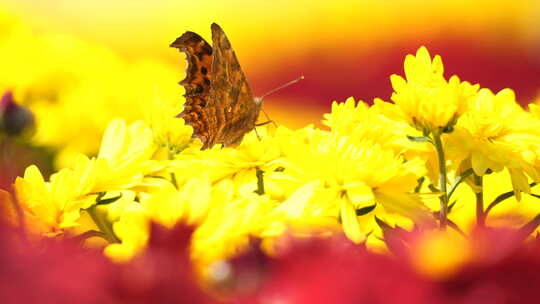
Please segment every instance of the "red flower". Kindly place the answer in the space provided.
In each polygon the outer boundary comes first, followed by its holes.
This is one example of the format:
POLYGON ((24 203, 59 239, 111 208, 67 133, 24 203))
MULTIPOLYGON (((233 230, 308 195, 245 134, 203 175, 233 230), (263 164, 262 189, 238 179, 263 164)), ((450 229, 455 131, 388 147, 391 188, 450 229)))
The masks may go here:
POLYGON ((390 257, 372 253, 342 237, 337 237, 326 239, 313 239, 305 241, 295 240, 292 245, 277 257, 268 259, 265 263, 268 271, 262 288, 257 292, 238 301, 240 303, 273 303, 294 304, 340 303, 428 303, 429 294, 432 290, 430 284, 410 271, 407 266, 399 263, 390 257))
POLYGON ((154 224, 149 247, 145 253, 128 264, 114 265, 97 250, 83 249, 75 240, 42 240, 34 242, 25 240, 21 232, 4 226, 0 226, 0 304, 20 303, 60 304, 64 303, 195 303, 199 304, 216 303, 209 295, 205 294, 197 284, 189 259, 188 247, 192 229, 182 226, 169 230, 154 224))

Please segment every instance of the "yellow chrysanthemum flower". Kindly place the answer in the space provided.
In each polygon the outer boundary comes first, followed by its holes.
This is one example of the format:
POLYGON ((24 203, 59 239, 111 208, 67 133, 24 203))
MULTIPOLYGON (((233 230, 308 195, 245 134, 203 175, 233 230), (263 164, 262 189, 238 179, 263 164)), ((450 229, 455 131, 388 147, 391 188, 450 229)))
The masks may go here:
POLYGON ((194 259, 201 265, 209 265, 210 263, 218 260, 230 258, 243 250, 248 245, 251 237, 265 237, 265 232, 275 236, 275 233, 271 233, 272 223, 274 217, 270 215, 278 203, 267 196, 250 193, 250 194, 227 201, 222 201, 212 205, 207 218, 195 232, 192 246, 194 259))
POLYGON ((113 228, 116 235, 121 241, 121 243, 115 244, 110 244, 106 249, 105 253, 112 258, 118 261, 123 261, 128 260, 146 247, 149 234, 149 224, 151 220, 171 229, 176 223, 181 222, 191 225, 197 225, 205 218, 212 199, 212 190, 208 179, 203 178, 201 179, 191 179, 178 190, 170 183, 163 184, 163 187, 152 193, 141 195, 141 203, 133 202, 124 207, 124 211, 117 222, 114 223, 113 228))
POLYGON ((428 51, 424 46, 417 50, 416 56, 407 55, 404 63, 405 79, 395 74, 390 77, 394 91, 391 98, 400 110, 404 119, 418 130, 429 133, 437 129, 445 129, 451 126, 466 108, 468 100, 473 97, 478 89, 478 85, 473 86, 466 82, 461 82, 457 76, 452 76, 448 82, 443 75, 444 70, 442 59, 437 54, 432 60, 428 51))
POLYGON ((77 226, 81 210, 89 207, 94 203, 98 193, 132 188, 142 182, 144 175, 161 169, 161 165, 150 159, 155 149, 153 142, 152 132, 141 122, 137 122, 129 126, 122 120, 113 120, 109 125, 105 134, 98 157, 90 159, 82 154, 75 161, 73 167, 63 169, 51 176, 50 182, 46 182, 36 166, 27 167, 23 178, 16 178, 15 187, 19 201, 30 217, 35 218, 32 222, 36 227, 36 232, 45 235, 51 236, 62 233, 63 229, 77 226))
POLYGON ((117 237, 121 239, 121 243, 117 243, 109 244, 104 250, 104 254, 113 260, 119 262, 124 262, 128 261, 141 251, 147 244, 149 237, 150 230, 148 216, 144 206, 137 202, 133 202, 125 207, 121 218, 112 226, 117 237))
POLYGON ((176 160, 170 163, 170 170, 176 177, 180 181, 187 178, 204 175, 209 177, 212 182, 216 182, 223 179, 232 178, 235 182, 234 186, 236 191, 246 183, 250 183, 252 190, 256 190, 257 184, 256 172, 259 170, 270 173, 281 165, 281 151, 273 136, 269 133, 268 128, 261 127, 254 131, 246 134, 241 144, 235 148, 222 148, 215 146, 211 149, 200 151, 186 151, 176 156, 176 160))
POLYGON ((415 130, 406 124, 391 120, 382 114, 377 107, 370 107, 365 103, 361 101, 357 102, 351 97, 342 103, 333 102, 331 113, 324 114, 323 124, 330 127, 331 132, 346 136, 353 137, 354 140, 363 141, 370 141, 385 147, 391 148, 399 153, 406 149, 404 146, 408 144, 406 136, 408 131, 412 131, 410 135, 414 135, 415 130))
POLYGON ((206 266, 215 261, 231 257, 245 247, 249 242, 249 238, 253 236, 265 237, 278 235, 285 230, 276 228, 273 223, 280 218, 280 214, 272 211, 278 203, 267 196, 248 192, 240 196, 235 196, 233 183, 232 179, 225 179, 212 186, 207 178, 196 178, 189 180, 178 190, 169 183, 157 191, 144 196, 140 203, 133 203, 127 206, 123 215, 113 226, 116 234, 122 241, 118 244, 112 244, 107 247, 105 253, 112 258, 118 261, 124 261, 129 259, 145 248, 148 240, 150 221, 154 221, 167 227, 171 227, 180 222, 197 227, 194 234, 192 244, 192 256, 201 267, 206 266))
POLYGON ((449 158, 461 171, 471 167, 478 176, 484 176, 488 170, 498 172, 505 168, 509 170, 511 176, 512 184, 519 200, 521 192, 529 192, 528 176, 536 181, 540 181, 540 120, 522 109, 516 101, 514 93, 508 89, 503 90, 496 94, 486 89, 482 89, 474 100, 470 103, 468 111, 464 113, 455 126, 455 132, 447 137, 447 147, 449 158))
POLYGON ((209 180, 205 178, 195 178, 189 180, 178 190, 170 183, 166 186, 162 187, 158 192, 154 193, 143 202, 151 219, 167 227, 172 228, 175 224, 181 220, 188 225, 194 225, 198 224, 205 218, 212 199, 212 189, 209 180))
POLYGON ((80 209, 90 207, 95 201, 95 196, 89 194, 89 190, 93 181, 89 176, 87 170, 80 170, 64 169, 52 175, 49 182, 45 181, 42 175, 37 167, 32 165, 26 169, 23 178, 18 177, 15 182, 15 188, 18 200, 27 218, 26 222, 31 232, 45 236, 55 236, 62 233, 64 229, 73 227, 78 225, 77 221, 80 216, 80 209))
POLYGON ((331 106, 331 112, 323 115, 324 119, 321 123, 331 128, 332 131, 339 132, 345 134, 352 133, 356 128, 356 123, 363 123, 367 118, 367 114, 369 107, 368 105, 361 101, 356 103, 353 97, 349 97, 345 102, 339 102, 334 101, 331 106))
POLYGON ((160 147, 167 148, 168 158, 172 159, 177 154, 189 146, 192 141, 192 136, 193 130, 191 126, 185 124, 183 119, 176 116, 182 111, 176 106, 168 104, 159 99, 155 98, 153 107, 152 105, 145 114, 145 120, 152 130, 155 143, 160 147))
POLYGON ((115 119, 110 122, 105 132, 97 159, 95 159, 95 165, 99 176, 95 184, 93 191, 98 192, 131 188, 139 184, 145 175, 159 170, 163 167, 158 162, 151 159, 156 149, 153 139, 153 134, 150 128, 141 121, 138 121, 128 126, 124 120, 120 119, 115 119))
POLYGON ((368 107, 364 102, 359 102, 355 105, 354 98, 349 98, 343 103, 337 103, 335 101, 332 105, 332 112, 324 115, 325 119, 323 123, 331 128, 331 132, 351 137, 353 141, 368 141, 379 145, 384 148, 392 149, 395 153, 404 155, 405 159, 413 159, 418 157, 425 161, 429 176, 432 180, 436 180, 437 170, 437 160, 435 151, 430 143, 424 142, 412 142, 407 136, 422 136, 422 133, 403 121, 398 108, 393 104, 385 102, 379 99, 374 99, 374 106, 368 107))
POLYGON ((417 179, 425 173, 425 168, 420 160, 405 161, 391 150, 386 150, 377 145, 370 143, 357 143, 351 142, 350 138, 321 131, 315 131, 307 142, 286 134, 278 136, 289 164, 288 168, 298 183, 319 181, 319 190, 311 202, 322 205, 320 210, 341 220, 345 234, 356 243, 360 242, 366 237, 360 226, 356 214, 357 209, 379 203, 389 212, 398 213, 419 219, 425 219, 427 215, 418 197, 410 194, 417 184, 417 179))

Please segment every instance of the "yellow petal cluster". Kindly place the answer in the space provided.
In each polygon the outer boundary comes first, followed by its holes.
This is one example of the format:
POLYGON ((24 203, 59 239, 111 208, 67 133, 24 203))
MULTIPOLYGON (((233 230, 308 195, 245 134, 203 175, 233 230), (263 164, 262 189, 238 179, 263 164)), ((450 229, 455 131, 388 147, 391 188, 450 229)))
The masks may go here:
POLYGON ((437 129, 444 129, 450 127, 465 110, 469 99, 474 96, 478 89, 478 85, 473 86, 466 82, 461 82, 457 76, 452 76, 448 81, 443 77, 444 69, 441 57, 437 55, 431 59, 429 52, 424 46, 417 51, 416 56, 406 55, 404 66, 405 78, 395 74, 390 77, 394 91, 391 98, 399 109, 405 120, 417 129, 426 132, 431 132, 437 129))
POLYGON ((356 215, 357 209, 379 203, 389 212, 408 216, 419 219, 426 216, 419 198, 411 194, 417 183, 417 179, 425 174, 424 163, 419 159, 407 161, 392 150, 383 148, 379 145, 368 141, 360 142, 355 142, 351 138, 324 131, 314 130, 307 139, 296 138, 293 133, 280 136, 282 146, 291 170, 292 179, 298 183, 304 183, 317 182, 317 190, 311 200, 317 202, 319 211, 326 216, 332 216, 339 219, 342 223, 345 234, 356 243, 363 241, 368 231, 362 231, 356 215))
POLYGON ((482 176, 489 172, 498 172, 504 169, 509 171, 513 188, 519 200, 521 192, 530 193, 529 178, 536 182, 540 181, 540 153, 540 121, 537 116, 522 109, 516 101, 514 92, 509 89, 502 90, 496 94, 487 89, 481 89, 476 97, 470 101, 468 109, 457 122, 454 132, 448 136, 448 153, 455 165, 463 171, 471 167, 476 175, 482 176))
POLYGON ((27 168, 23 177, 18 177, 15 182, 15 188, 17 197, 24 211, 32 220, 26 221, 32 231, 39 234, 52 236, 63 233, 66 228, 71 228, 79 225, 78 221, 81 210, 91 207, 100 193, 132 188, 141 183, 144 175, 159 170, 162 166, 150 159, 155 149, 150 129, 141 122, 136 122, 129 126, 122 120, 113 120, 106 129, 99 156, 92 159, 80 154, 71 168, 65 168, 50 176, 50 180, 46 181, 37 167, 33 165, 27 168))

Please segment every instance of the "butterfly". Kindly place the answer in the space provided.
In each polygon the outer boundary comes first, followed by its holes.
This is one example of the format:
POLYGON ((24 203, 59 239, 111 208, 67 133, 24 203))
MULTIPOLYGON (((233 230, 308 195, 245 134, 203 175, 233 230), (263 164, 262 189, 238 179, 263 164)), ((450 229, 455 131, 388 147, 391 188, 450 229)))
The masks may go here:
POLYGON ((193 127, 193 136, 199 138, 203 144, 202 149, 207 149, 218 143, 224 146, 234 146, 240 143, 245 134, 255 128, 257 119, 261 110, 262 98, 254 98, 250 86, 227 37, 221 27, 214 22, 211 26, 213 46, 211 46, 198 34, 188 31, 174 41, 170 46, 178 49, 185 54, 188 64, 186 71, 186 78, 179 82, 185 89, 185 100, 184 109, 178 116, 184 119, 186 123, 193 127))

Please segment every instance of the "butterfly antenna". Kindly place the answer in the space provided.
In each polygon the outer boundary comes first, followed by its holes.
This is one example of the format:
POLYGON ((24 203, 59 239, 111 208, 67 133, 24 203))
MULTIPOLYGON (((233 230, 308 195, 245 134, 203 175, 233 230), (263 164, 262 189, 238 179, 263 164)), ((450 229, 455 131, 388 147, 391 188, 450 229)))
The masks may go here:
POLYGON ((278 91, 296 83, 304 79, 305 78, 303 75, 299 77, 280 86, 273 89, 259 97, 256 98, 258 102, 262 102, 262 101, 265 97, 274 93, 278 91))
MULTIPOLYGON (((278 87, 273 89, 259 97, 255 97, 255 102, 258 104, 262 103, 263 99, 267 96, 272 94, 280 90, 296 83, 304 79, 303 75, 299 77, 282 85, 278 87)), ((274 121, 270 119, 269 115, 261 108, 262 111, 268 120, 263 123, 257 125, 259 126, 264 125, 268 123, 272 123, 276 128, 278 126, 277 125, 274 121)))

